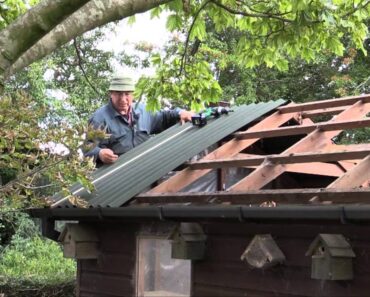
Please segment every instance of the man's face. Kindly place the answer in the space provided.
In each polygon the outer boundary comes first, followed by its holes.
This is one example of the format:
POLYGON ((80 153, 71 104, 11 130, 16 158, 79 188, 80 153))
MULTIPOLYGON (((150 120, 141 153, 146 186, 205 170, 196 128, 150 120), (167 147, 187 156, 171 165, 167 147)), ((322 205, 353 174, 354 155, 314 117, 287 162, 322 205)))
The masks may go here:
POLYGON ((110 94, 113 106, 120 114, 125 115, 129 112, 133 99, 133 92, 131 91, 111 91, 110 94))

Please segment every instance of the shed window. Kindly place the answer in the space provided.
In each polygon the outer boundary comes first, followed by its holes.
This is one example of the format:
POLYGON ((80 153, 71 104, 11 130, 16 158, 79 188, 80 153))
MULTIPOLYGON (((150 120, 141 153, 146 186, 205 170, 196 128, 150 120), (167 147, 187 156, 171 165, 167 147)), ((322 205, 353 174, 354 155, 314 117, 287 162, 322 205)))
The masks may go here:
POLYGON ((169 240, 158 238, 147 238, 139 237, 138 241, 137 290, 137 296, 142 297, 163 297, 167 296, 176 297, 181 297, 190 296, 191 264, 190 260, 171 259, 171 244, 169 240))

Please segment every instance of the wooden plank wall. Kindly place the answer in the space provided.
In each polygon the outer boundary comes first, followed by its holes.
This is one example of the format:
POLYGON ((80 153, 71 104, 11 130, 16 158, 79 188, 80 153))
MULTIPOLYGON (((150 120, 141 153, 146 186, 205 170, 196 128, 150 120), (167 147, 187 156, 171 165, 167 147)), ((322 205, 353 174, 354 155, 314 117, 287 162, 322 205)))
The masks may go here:
POLYGON ((137 225, 125 223, 105 224, 94 225, 98 232, 100 239, 100 254, 98 260, 78 260, 78 273, 77 278, 78 284, 77 291, 77 297, 120 297, 135 296, 135 276, 136 254, 136 235, 137 225))
MULTIPOLYGON (((201 297, 209 297, 226 296, 230 297, 243 296, 305 297, 314 296, 362 297, 367 296, 370 288, 370 226, 364 225, 331 225, 324 222, 320 223, 302 224, 293 222, 289 223, 264 224, 250 223, 202 223, 208 237, 207 242, 206 258, 201 261, 194 261, 192 269, 192 296, 201 297), (311 243, 319 233, 339 233, 348 238, 356 255, 354 262, 354 281, 324 281, 311 279, 311 260, 305 254, 311 243), (271 234, 286 257, 286 263, 282 266, 264 270, 250 268, 247 263, 241 261, 240 257, 255 234, 267 234, 271 234)), ((135 296, 136 235, 138 234, 139 224, 117 223, 113 225, 100 223, 96 225, 101 241, 101 252, 98 260, 79 260, 78 265, 78 297, 120 297, 135 296)))
POLYGON ((233 223, 216 223, 203 225, 208 235, 206 259, 193 264, 193 296, 211 297, 222 296, 266 296, 283 297, 319 296, 348 296, 352 297, 367 296, 370 289, 370 260, 368 256, 370 252, 370 226, 311 224, 307 225, 297 224, 292 222, 292 224, 276 224, 272 225, 233 223), (311 258, 304 255, 318 233, 340 233, 350 240, 357 257, 354 261, 354 281, 330 281, 314 280, 310 278, 311 270, 311 258), (271 234, 286 257, 286 263, 282 266, 264 270, 250 268, 247 263, 241 261, 240 257, 255 234, 267 234, 271 234))

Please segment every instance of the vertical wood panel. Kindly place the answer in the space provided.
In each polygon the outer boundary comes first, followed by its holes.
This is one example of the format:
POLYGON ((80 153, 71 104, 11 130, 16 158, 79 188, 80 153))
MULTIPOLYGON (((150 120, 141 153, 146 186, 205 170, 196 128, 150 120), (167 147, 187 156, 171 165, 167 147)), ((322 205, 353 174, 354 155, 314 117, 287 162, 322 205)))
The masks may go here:
POLYGON ((119 223, 113 224, 100 224, 94 226, 98 232, 100 241, 99 248, 100 252, 97 260, 80 260, 79 265, 80 269, 78 278, 79 288, 79 297, 112 297, 110 296, 120 297, 135 296, 135 276, 136 254, 136 238, 137 224, 119 223))
POLYGON ((211 223, 203 225, 208 236, 206 258, 198 262, 193 262, 193 296, 201 297, 212 296, 274 296, 278 297, 293 296, 298 297, 307 296, 325 296, 362 297, 366 296, 370 290, 369 282, 370 276, 370 257, 368 257, 370 250, 370 226, 317 224, 254 224, 232 223, 211 223), (311 279, 311 258, 304 256, 310 244, 319 233, 339 233, 348 238, 357 256, 354 261, 354 281, 324 281, 311 279), (263 270, 251 268, 247 263, 240 260, 240 256, 255 234, 265 234, 270 233, 286 257, 285 265, 263 270))

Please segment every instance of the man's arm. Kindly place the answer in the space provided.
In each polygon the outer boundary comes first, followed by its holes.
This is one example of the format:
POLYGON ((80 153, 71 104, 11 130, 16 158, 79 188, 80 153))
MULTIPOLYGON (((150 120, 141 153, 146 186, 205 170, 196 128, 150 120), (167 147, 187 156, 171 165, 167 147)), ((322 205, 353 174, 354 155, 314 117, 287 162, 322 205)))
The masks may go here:
MULTIPOLYGON (((118 159, 118 155, 114 154, 114 152, 110 149, 106 147, 106 142, 105 140, 101 140, 97 141, 88 140, 91 144, 95 142, 95 147, 94 147, 83 155, 86 157, 92 157, 96 163, 99 159, 102 163, 109 164, 113 163, 118 159)), ((93 117, 89 120, 89 126, 93 128, 94 129, 104 130, 106 125, 105 126, 104 121, 99 121, 93 117)))
POLYGON ((191 117, 195 114, 194 113, 186 110, 179 109, 175 109, 173 110, 166 110, 160 111, 153 115, 152 122, 152 126, 151 133, 155 134, 159 133, 175 124, 179 121, 181 121, 181 125, 182 124, 188 121, 191 121, 191 117))

